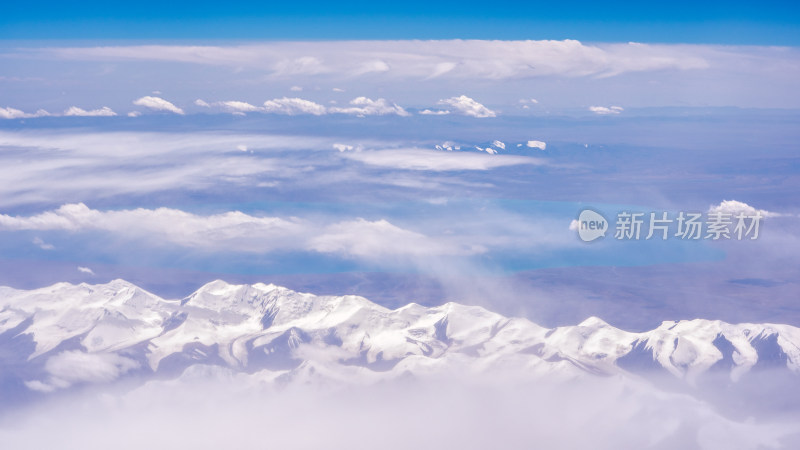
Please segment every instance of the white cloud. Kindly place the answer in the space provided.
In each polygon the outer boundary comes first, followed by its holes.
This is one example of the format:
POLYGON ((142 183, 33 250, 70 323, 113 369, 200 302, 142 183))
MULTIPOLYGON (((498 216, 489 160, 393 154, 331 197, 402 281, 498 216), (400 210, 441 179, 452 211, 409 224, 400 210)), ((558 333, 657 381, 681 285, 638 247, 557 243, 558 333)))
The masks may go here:
POLYGON ((347 77, 378 73, 398 78, 426 79, 448 77, 452 78, 501 79, 547 76, 612 76, 625 73, 670 70, 692 70, 709 68, 711 60, 731 57, 730 50, 707 46, 652 45, 634 43, 616 44, 584 44, 575 40, 508 41, 444 40, 440 41, 372 41, 282 42, 232 46, 200 46, 158 45, 49 48, 35 51, 52 58, 100 61, 129 61, 134 60, 167 61, 241 68, 253 68, 267 71, 278 77, 326 74, 347 77))
POLYGON ((276 113, 289 115, 310 114, 319 116, 326 114, 326 107, 312 101, 299 98, 290 98, 284 97, 279 99, 275 99, 264 102, 264 106, 263 110, 270 113, 276 113))
POLYGON ((90 268, 82 266, 78 266, 77 269, 79 272, 90 275, 94 276, 95 275, 94 271, 90 268))
POLYGON ((64 112, 64 116, 87 116, 91 117, 108 116, 115 116, 117 115, 113 110, 108 107, 103 107, 99 109, 91 110, 85 110, 78 107, 72 106, 64 112))
POLYGON ((173 189, 207 189, 211 186, 255 186, 259 183, 279 181, 278 179, 295 180, 298 173, 309 165, 309 161, 286 157, 279 162, 268 150, 281 149, 331 148, 332 140, 309 136, 298 137, 263 134, 216 133, 197 131, 190 133, 144 132, 69 132, 38 129, 26 131, 0 131, 0 145, 20 147, 28 152, 30 158, 24 165, 14 164, 15 154, 0 151, 0 206, 17 205, 28 202, 70 202, 73 198, 98 199, 133 193, 139 195, 173 189), (266 150, 260 154, 229 153, 238 145, 244 145, 251 149, 266 150))
POLYGON ((215 103, 228 111, 233 112, 252 112, 261 110, 263 109, 251 104, 246 102, 238 101, 223 101, 215 103))
POLYGON ((310 56, 302 56, 304 57, 294 58, 289 57, 279 61, 273 65, 274 73, 279 76, 314 75, 330 72, 330 69, 325 66, 320 57, 310 56))
POLYGON ((388 115, 395 114, 399 116, 407 116, 411 115, 405 109, 394 103, 391 104, 386 100, 382 98, 375 100, 362 96, 354 99, 349 102, 353 106, 344 108, 338 107, 331 107, 329 112, 348 114, 359 116, 382 115, 388 115))
POLYGON ((13 108, 9 107, 5 108, 0 107, 0 118, 8 119, 12 119, 32 117, 32 115, 24 113, 23 111, 13 108))
POLYGON ((534 140, 529 140, 531 141, 527 141, 526 146, 529 148, 537 148, 541 150, 545 150, 546 148, 546 143, 542 141, 534 140))
POLYGON ((419 111, 419 114, 424 115, 447 115, 451 113, 449 110, 437 110, 425 109, 421 111, 419 111))
POLYGON ((103 211, 92 209, 82 203, 64 205, 55 210, 28 217, 17 217, 0 214, 0 230, 52 230, 81 231, 92 230, 123 234, 139 238, 162 240, 182 246, 201 248, 224 248, 241 251, 262 251, 282 246, 281 240, 298 232, 303 226, 299 220, 270 217, 255 217, 237 211, 207 216, 201 216, 170 208, 103 211))
POLYGON ((137 111, 132 111, 127 114, 128 117, 137 117, 141 116, 141 112, 137 111))
POLYGON ((4 108, 0 106, 0 118, 5 119, 32 118, 50 116, 50 113, 44 110, 40 109, 36 113, 32 114, 26 113, 20 110, 14 108, 8 107, 4 108))
MULTIPOLYGON (((10 216, 0 214, 0 230, 59 231, 92 233, 103 232, 110 233, 116 237, 163 247, 164 243, 202 250, 262 253, 278 250, 292 250, 337 253, 370 259, 382 255, 442 255, 465 254, 481 251, 478 247, 463 247, 395 226, 386 220, 368 221, 362 219, 338 221, 333 223, 314 223, 297 218, 259 217, 235 211, 203 216, 169 208, 96 211, 80 203, 64 205, 57 209, 30 216, 10 216)), ((87 267, 78 267, 79 272, 94 275, 93 271, 87 267)))
POLYGON ((589 110, 599 115, 611 115, 618 114, 624 110, 622 107, 616 106, 607 107, 601 106, 589 106, 589 110))
POLYGON ((441 100, 437 103, 450 106, 461 114, 478 118, 496 117, 496 113, 473 99, 464 95, 441 100))
POLYGON ((144 107, 159 111, 166 111, 181 115, 183 115, 184 111, 176 106, 172 103, 168 101, 158 97, 148 96, 144 96, 134 101, 133 104, 144 107))
POLYGON ((719 205, 710 205, 708 212, 710 214, 716 213, 729 214, 732 218, 742 213, 746 216, 753 216, 759 213, 763 217, 776 217, 781 216, 781 214, 764 210, 760 210, 747 204, 746 203, 734 200, 723 200, 719 205))
POLYGON ((332 147, 340 152, 350 151, 354 150, 354 146, 350 145, 335 143, 334 143, 332 147))
POLYGON ((371 165, 382 167, 412 170, 439 171, 466 170, 487 170, 499 167, 526 164, 540 165, 545 163, 539 159, 522 156, 504 155, 492 156, 484 154, 460 152, 447 152, 419 149, 394 149, 386 150, 352 152, 342 153, 344 157, 371 165))
POLYGON ((291 88, 290 86, 290 91, 294 92, 298 92, 303 91, 303 88, 300 86, 292 86, 291 88))
POLYGON ((570 223, 568 229, 572 231, 577 231, 579 228, 580 224, 578 220, 577 219, 573 219, 570 223))
POLYGON ((51 244, 46 243, 45 241, 38 237, 35 237, 32 241, 33 244, 44 250, 53 250, 55 247, 51 244))
POLYGON ((504 144, 503 142, 498 140, 494 140, 491 145, 497 148, 504 149, 506 148, 505 142, 504 144))
POLYGON ((197 106, 208 108, 212 105, 201 99, 196 99, 193 103, 197 106))
POLYGON ((56 387, 64 388, 76 383, 87 382, 91 383, 110 382, 129 371, 138 368, 139 364, 134 360, 112 353, 86 353, 82 351, 77 350, 73 351, 66 351, 49 358, 45 364, 45 369, 51 377, 49 384, 56 387))
POLYGON ((388 255, 401 256, 446 255, 458 255, 479 253, 485 251, 482 247, 466 248, 451 244, 439 239, 432 239, 422 234, 400 228, 384 220, 369 221, 360 218, 356 220, 338 223, 330 226, 325 229, 322 235, 311 239, 310 248, 322 253, 342 253, 346 255, 370 259, 384 258, 388 255))
POLYGON ((438 144, 434 146, 438 150, 444 150, 448 151, 459 150, 462 148, 455 143, 451 141, 445 141, 440 145, 438 144))
POLYGON ((432 71, 428 77, 428 78, 433 79, 449 73, 453 71, 459 64, 453 62, 447 61, 448 62, 443 62, 435 64, 432 71))
POLYGON ((356 75, 361 75, 369 73, 379 73, 388 72, 390 69, 389 65, 384 61, 380 60, 372 60, 361 63, 352 74, 356 75))
POLYGON ((333 92, 337 92, 342 93, 340 92, 345 92, 345 90, 340 88, 335 88, 337 87, 333 88, 332 89, 333 92))

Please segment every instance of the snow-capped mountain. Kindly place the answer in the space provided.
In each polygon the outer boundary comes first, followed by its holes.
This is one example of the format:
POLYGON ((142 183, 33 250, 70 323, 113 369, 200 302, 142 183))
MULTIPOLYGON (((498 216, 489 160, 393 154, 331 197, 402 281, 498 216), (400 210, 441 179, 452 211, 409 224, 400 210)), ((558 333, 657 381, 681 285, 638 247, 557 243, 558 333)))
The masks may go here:
POLYGON ((191 367, 220 366, 234 372, 268 374, 271 380, 285 382, 318 378, 365 384, 393 378, 438 376, 448 373, 502 373, 520 378, 609 376, 638 377, 654 373, 695 385, 707 374, 722 374, 733 384, 764 368, 776 368, 792 376, 800 372, 800 328, 774 324, 734 324, 700 319, 664 323, 654 330, 638 333, 623 331, 593 317, 577 325, 549 329, 522 318, 508 318, 479 307, 451 303, 429 308, 412 303, 393 311, 357 296, 319 296, 296 292, 272 284, 232 285, 219 280, 208 284, 182 300, 165 300, 121 279, 103 285, 63 284, 27 291, 0 287, 0 387, 6 397, 34 392, 49 392, 87 383, 105 383, 128 377, 175 378, 191 367))

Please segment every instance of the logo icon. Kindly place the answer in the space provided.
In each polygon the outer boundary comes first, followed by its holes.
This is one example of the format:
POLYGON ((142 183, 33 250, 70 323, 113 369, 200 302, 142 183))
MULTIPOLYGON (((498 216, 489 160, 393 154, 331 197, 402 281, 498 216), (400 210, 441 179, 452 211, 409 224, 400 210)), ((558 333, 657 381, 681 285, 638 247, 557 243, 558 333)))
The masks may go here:
POLYGON ((604 237, 609 227, 608 222, 601 214, 589 209, 584 209, 580 214, 578 218, 577 228, 580 239, 585 242, 593 241, 601 237, 604 237))

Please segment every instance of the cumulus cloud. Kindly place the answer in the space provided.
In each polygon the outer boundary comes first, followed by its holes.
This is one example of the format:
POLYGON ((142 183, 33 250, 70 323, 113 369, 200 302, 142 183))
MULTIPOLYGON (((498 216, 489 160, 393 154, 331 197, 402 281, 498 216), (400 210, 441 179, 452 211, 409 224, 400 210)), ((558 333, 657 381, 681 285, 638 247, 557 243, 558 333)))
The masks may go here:
POLYGON ((487 170, 499 167, 526 164, 540 165, 545 163, 538 159, 522 156, 504 155, 492 156, 484 154, 460 152, 447 152, 419 149, 393 149, 386 150, 351 152, 342 153, 343 157, 375 166, 400 169, 434 171, 473 170, 487 170))
POLYGON ((215 104, 230 112, 254 112, 263 109, 251 104, 246 102, 238 101, 222 101, 215 104))
POLYGON ((754 216, 759 213, 763 217, 778 217, 782 214, 758 209, 743 202, 732 200, 723 200, 719 205, 710 205, 708 212, 710 214, 716 214, 718 213, 730 215, 732 217, 742 214, 746 216, 754 216))
POLYGON ((113 110, 108 107, 103 107, 99 109, 91 110, 85 110, 78 107, 72 106, 64 112, 64 116, 86 116, 90 117, 109 116, 115 116, 117 115, 113 110))
POLYGON ((128 117, 137 117, 141 116, 141 112, 137 111, 132 111, 127 114, 128 117))
POLYGON ((0 118, 5 119, 33 118, 38 117, 50 116, 50 113, 44 110, 40 109, 36 113, 32 114, 26 113, 20 110, 14 108, 8 107, 0 107, 0 118))
POLYGON ((196 99, 193 103, 197 106, 208 108, 212 105, 201 99, 196 99))
POLYGON ((294 92, 298 92, 303 91, 303 88, 300 86, 291 86, 290 89, 290 91, 294 92))
POLYGON ((529 140, 531 141, 527 141, 526 146, 529 148, 537 148, 541 150, 545 150, 546 148, 546 143, 542 141, 534 140, 529 140))
POLYGON ((141 106, 155 110, 171 112, 176 114, 183 115, 184 111, 165 99, 159 97, 149 96, 145 96, 138 99, 133 102, 134 105, 141 106))
POLYGON ((264 102, 264 107, 263 109, 265 112, 289 115, 312 114, 310 115, 323 115, 327 112, 325 106, 319 104, 312 101, 299 98, 290 98, 284 97, 279 99, 275 99, 264 102))
POLYGON ((382 115, 390 115, 407 116, 411 115, 405 109, 394 103, 390 103, 385 99, 381 98, 374 100, 362 96, 349 101, 350 107, 331 107, 329 112, 336 113, 349 114, 359 116, 382 115))
POLYGON ((624 110, 622 107, 616 106, 607 107, 601 106, 590 106, 589 109, 592 112, 599 115, 613 115, 618 114, 624 110))
POLYGON ((438 102, 439 104, 448 105, 461 114, 468 116, 479 118, 496 117, 496 113, 473 99, 464 95, 460 95, 462 96, 443 99, 438 102))

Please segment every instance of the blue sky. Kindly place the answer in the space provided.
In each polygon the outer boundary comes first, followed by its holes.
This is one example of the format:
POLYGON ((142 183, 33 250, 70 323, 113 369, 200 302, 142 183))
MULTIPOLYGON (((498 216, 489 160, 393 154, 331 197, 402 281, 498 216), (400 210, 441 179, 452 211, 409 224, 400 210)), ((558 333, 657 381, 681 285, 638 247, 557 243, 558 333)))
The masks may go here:
POLYGON ((680 1, 667 3, 578 1, 565 4, 554 2, 464 2, 458 1, 432 2, 416 1, 394 2, 231 2, 199 1, 157 2, 147 1, 122 3, 92 1, 75 3, 41 2, 34 8, 22 3, 4 5, 3 15, 0 19, 0 39, 173 39, 299 39, 308 40, 331 39, 574 39, 599 42, 618 41, 797 45, 800 41, 797 25, 800 21, 800 7, 789 1, 743 2, 700 2, 680 1))

